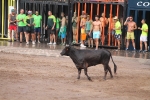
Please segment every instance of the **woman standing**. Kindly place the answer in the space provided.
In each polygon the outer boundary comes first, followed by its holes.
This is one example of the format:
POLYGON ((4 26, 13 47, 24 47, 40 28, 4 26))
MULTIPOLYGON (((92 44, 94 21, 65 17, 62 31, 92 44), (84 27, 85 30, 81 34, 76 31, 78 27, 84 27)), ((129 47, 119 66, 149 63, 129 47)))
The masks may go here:
POLYGON ((78 20, 76 19, 78 19, 76 15, 76 12, 74 12, 74 16, 72 18, 72 24, 73 36, 73 42, 71 43, 75 44, 77 41, 77 24, 78 20))

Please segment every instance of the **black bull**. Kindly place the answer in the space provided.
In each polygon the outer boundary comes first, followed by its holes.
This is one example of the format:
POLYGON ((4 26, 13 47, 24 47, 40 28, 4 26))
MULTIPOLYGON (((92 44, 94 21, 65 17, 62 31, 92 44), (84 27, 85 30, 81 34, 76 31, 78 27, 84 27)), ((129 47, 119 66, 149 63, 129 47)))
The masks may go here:
POLYGON ((66 46, 62 51, 60 54, 63 55, 69 56, 73 61, 75 65, 78 70, 78 79, 80 79, 81 70, 84 69, 84 72, 88 79, 90 80, 92 79, 88 76, 87 72, 87 68, 91 66, 94 66, 98 64, 103 64, 105 73, 104 78, 105 80, 108 70, 112 79, 113 77, 111 70, 111 67, 110 69, 109 64, 110 58, 111 58, 114 65, 114 73, 116 73, 117 67, 113 60, 112 56, 110 52, 104 49, 94 50, 80 50, 73 48, 75 47, 70 46, 66 46))

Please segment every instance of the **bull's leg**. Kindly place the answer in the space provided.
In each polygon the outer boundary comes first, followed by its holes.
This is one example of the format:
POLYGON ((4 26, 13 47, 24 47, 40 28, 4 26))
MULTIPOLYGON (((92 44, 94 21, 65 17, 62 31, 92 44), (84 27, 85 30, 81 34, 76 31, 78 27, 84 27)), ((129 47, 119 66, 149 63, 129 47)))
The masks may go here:
POLYGON ((77 79, 80 79, 81 70, 83 69, 78 68, 78 75, 77 79))
POLYGON ((113 78, 113 77, 110 66, 108 64, 108 70, 110 74, 111 78, 113 78))
POLYGON ((104 80, 106 80, 106 78, 108 70, 108 66, 106 65, 104 65, 104 72, 105 72, 104 76, 104 80))
POLYGON ((84 68, 84 72, 87 77, 89 81, 92 81, 90 77, 88 76, 87 72, 87 68, 84 68))

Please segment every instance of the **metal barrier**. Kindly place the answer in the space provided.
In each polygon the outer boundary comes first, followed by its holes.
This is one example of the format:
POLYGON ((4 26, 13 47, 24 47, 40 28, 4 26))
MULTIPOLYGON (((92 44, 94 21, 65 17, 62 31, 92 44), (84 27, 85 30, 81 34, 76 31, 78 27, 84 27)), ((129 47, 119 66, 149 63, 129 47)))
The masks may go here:
POLYGON ((1 22, 0 20, 1 24, 0 28, 1 26, 0 31, 1 35, 0 39, 5 40, 9 39, 8 36, 8 31, 9 33, 8 28, 8 15, 10 12, 9 7, 11 6, 15 6, 13 7, 17 6, 14 4, 16 4, 16 0, 1 0, 0 2, 1 6, 0 4, 1 8, 2 6, 1 11, 1 18, 0 16, 1 20, 1 22))
MULTIPOLYGON (((97 15, 101 15, 103 11, 104 12, 104 16, 111 19, 112 21, 112 15, 114 16, 123 17, 121 16, 126 16, 125 13, 127 12, 124 12, 126 8, 124 8, 126 4, 125 5, 125 0, 72 0, 70 4, 72 4, 71 6, 73 10, 73 11, 77 11, 78 17, 79 18, 81 14, 82 9, 83 10, 87 13, 89 14, 91 19, 94 20, 94 18, 93 16, 97 15)), ((68 13, 70 13, 70 11, 68 11, 68 0, 19 0, 19 4, 18 11, 19 13, 19 9, 25 9, 26 13, 27 13, 28 10, 32 10, 34 13, 37 9, 43 17, 43 21, 45 25, 46 24, 47 16, 47 11, 51 9, 54 15, 63 11, 67 14, 68 13)), ((105 37, 104 33, 106 30, 102 29, 104 30, 102 33, 102 45, 106 45, 110 46, 112 45, 111 39, 112 41, 112 38, 110 34, 110 26, 109 24, 108 29, 108 35, 106 40, 105 37), (107 44, 105 44, 105 39, 107 42, 107 44)), ((7 33, 7 28, 8 28, 6 24, 7 20, 5 17, 6 20, 2 20, 2 25, 4 25, 2 28, 2 39, 4 35, 4 33, 7 33), (5 26, 4 24, 5 22, 5 26)), ((43 41, 46 34, 45 30, 42 29, 42 37, 43 41)), ((2 12, 3 14, 2 19, 4 19, 4 17, 8 15, 7 13, 2 12)), ((79 40, 80 38, 80 31, 78 31, 77 36, 79 40)), ((10 2, 8 2, 8 5, 15 5, 10 2)), ((3 1, 8 1, 6 0, 2 0, 3 4, 5 2, 3 1)), ((3 12, 5 10, 3 6, 2 8, 3 12)), ((78 29, 80 29, 79 26, 79 21, 78 24, 78 29)), ((115 44, 113 44, 113 45, 117 46, 116 42, 115 44)), ((13 1, 15 0, 7 0, 9 1, 13 1)), ((110 24, 113 22, 110 21, 110 24)))

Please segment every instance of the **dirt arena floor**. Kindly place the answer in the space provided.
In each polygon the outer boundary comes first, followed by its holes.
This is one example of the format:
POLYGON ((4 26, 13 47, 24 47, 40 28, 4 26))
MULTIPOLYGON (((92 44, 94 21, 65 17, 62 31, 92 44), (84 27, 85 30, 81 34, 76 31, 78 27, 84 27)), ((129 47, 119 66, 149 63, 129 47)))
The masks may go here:
MULTIPOLYGON (((104 72, 103 66, 99 65, 89 68, 88 73, 91 78, 92 78, 93 82, 88 81, 82 70, 81 80, 77 80, 77 70, 74 65, 71 59, 67 57, 53 57, 37 56, 33 56, 14 54, 5 53, 1 52, 0 55, 0 100, 150 100, 150 60, 142 59, 127 58, 119 57, 113 57, 115 62, 118 66, 117 75, 114 75, 114 79, 110 79, 109 73, 107 76, 107 80, 103 80, 104 72)), ((113 72, 113 65, 111 61, 110 63, 111 68, 113 72)))

